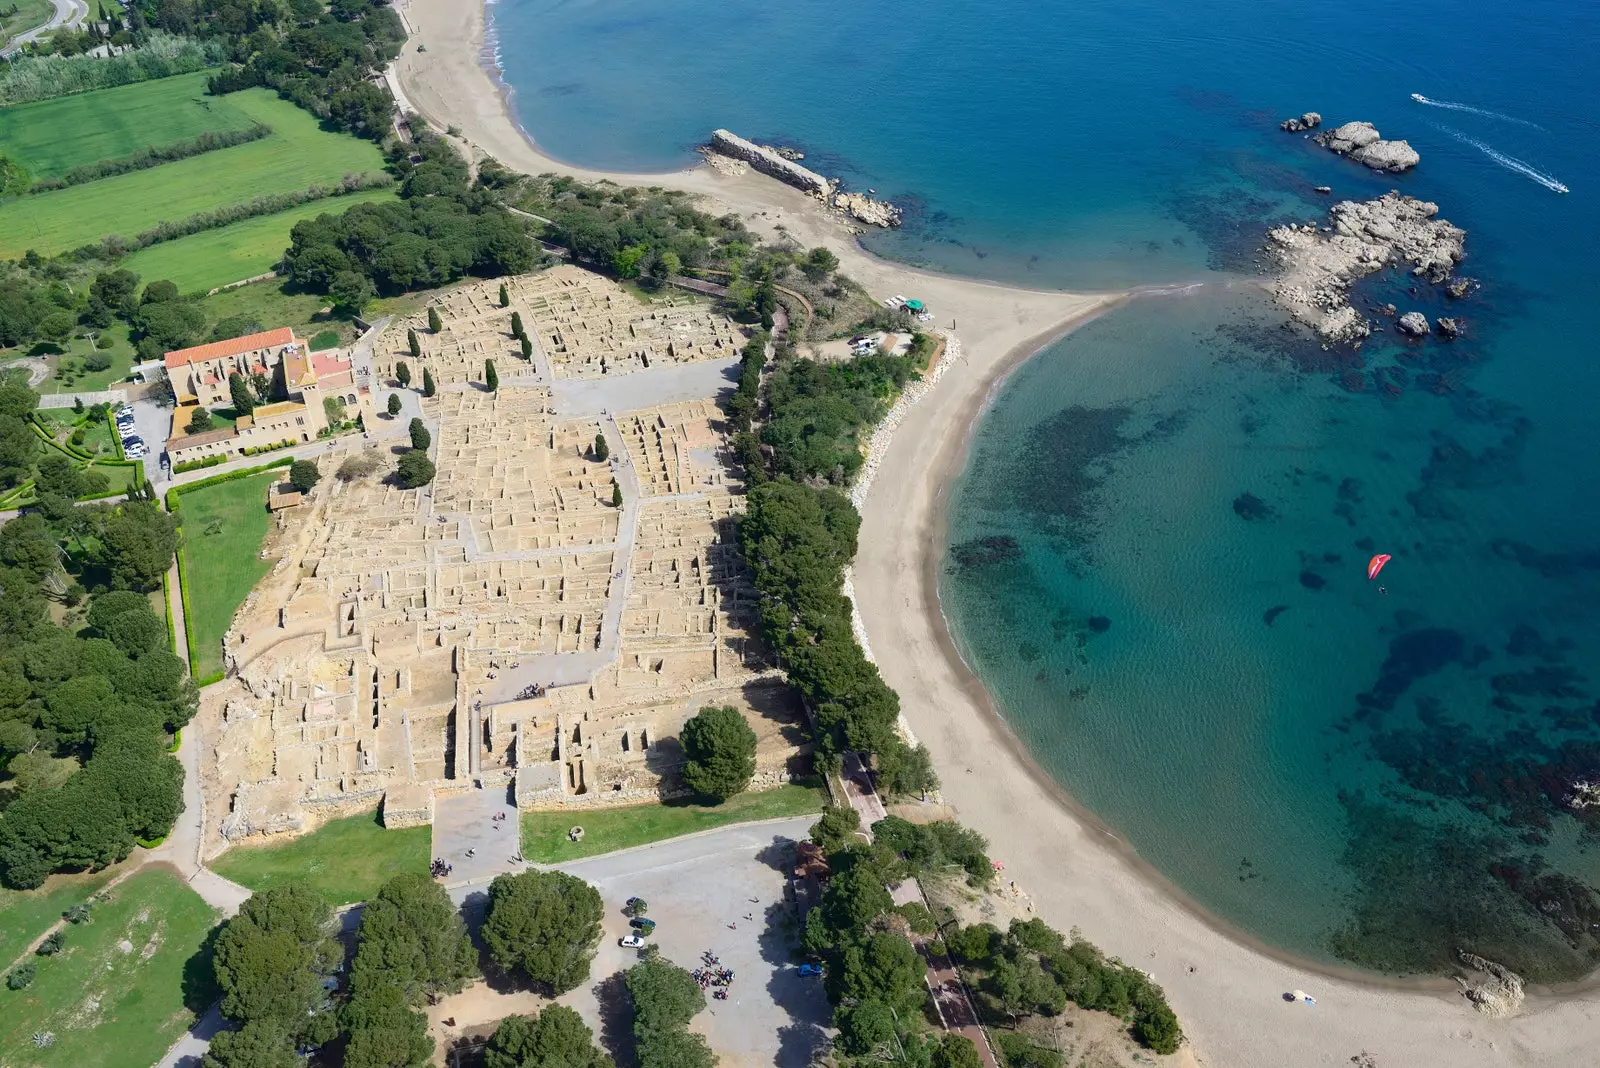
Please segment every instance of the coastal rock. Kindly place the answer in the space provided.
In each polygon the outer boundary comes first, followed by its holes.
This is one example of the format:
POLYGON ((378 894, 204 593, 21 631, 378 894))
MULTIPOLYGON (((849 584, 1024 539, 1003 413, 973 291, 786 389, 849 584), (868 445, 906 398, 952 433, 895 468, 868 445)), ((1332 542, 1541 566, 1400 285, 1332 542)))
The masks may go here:
POLYGON ((1468 294, 1475 284, 1473 279, 1463 277, 1451 280, 1445 287, 1446 292, 1452 299, 1462 299, 1468 294))
POLYGON ((1393 141, 1382 140, 1380 132, 1369 122, 1354 121, 1316 135, 1315 140, 1337 154, 1344 155, 1375 170, 1396 174, 1414 167, 1420 162, 1420 156, 1405 140, 1393 141))
POLYGON ((1287 119, 1280 123, 1280 129, 1290 133, 1301 132, 1316 128, 1321 124, 1322 116, 1315 112, 1307 112, 1300 116, 1287 119))
POLYGON ((857 193, 836 193, 832 198, 831 204, 857 220, 874 225, 891 228, 901 224, 901 210, 890 203, 857 193))
POLYGON ((1330 207, 1327 232, 1313 225, 1289 224, 1269 231, 1268 252, 1281 270, 1271 289, 1280 305, 1301 322, 1313 328, 1325 342, 1357 341, 1371 333, 1367 320, 1348 304, 1347 291, 1352 282, 1388 267, 1410 266, 1412 273, 1441 285, 1464 256, 1465 231, 1438 217, 1438 205, 1393 192, 1369 201, 1343 201, 1330 207))
POLYGON ((1440 335, 1447 339, 1454 339, 1460 336, 1461 330, 1459 319, 1447 317, 1441 317, 1436 322, 1436 326, 1440 335))
POLYGON ((1400 316, 1396 324, 1397 331, 1412 337, 1421 337, 1431 333, 1431 327, 1427 318, 1420 312, 1413 311, 1400 316))
POLYGON ((1463 995, 1485 1016, 1500 1018, 1516 1015, 1523 1003, 1525 998, 1522 978, 1501 965, 1461 949, 1458 953, 1461 963, 1474 972, 1477 981, 1457 976, 1457 982, 1461 985, 1463 995))

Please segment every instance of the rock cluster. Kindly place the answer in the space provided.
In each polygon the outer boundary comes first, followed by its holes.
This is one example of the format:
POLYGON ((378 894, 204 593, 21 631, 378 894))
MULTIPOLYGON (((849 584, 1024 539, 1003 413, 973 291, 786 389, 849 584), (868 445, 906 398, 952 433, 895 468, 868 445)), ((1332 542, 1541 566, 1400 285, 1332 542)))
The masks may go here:
POLYGON ((1464 257, 1465 231, 1438 217, 1438 205, 1394 192, 1367 202, 1343 201, 1329 209, 1329 227, 1319 227, 1313 223, 1284 225, 1269 232, 1268 251, 1281 270, 1271 288, 1279 304, 1329 342, 1356 341, 1370 334, 1370 325, 1348 302, 1347 291, 1352 282, 1391 266, 1409 266, 1413 274, 1436 284, 1447 284, 1453 269, 1464 257))
POLYGON ((1350 122, 1316 135, 1314 140, 1338 154, 1346 156, 1375 170, 1392 173, 1404 172, 1420 163, 1420 155, 1404 140, 1392 141, 1384 140, 1379 132, 1372 124, 1365 122, 1350 122))
POLYGON ((1463 964, 1480 976, 1479 981, 1474 983, 1463 977, 1456 977, 1464 995, 1485 1016, 1500 1018, 1516 1015, 1523 1003, 1525 998, 1522 978, 1501 965, 1460 949, 1458 954, 1463 964))
POLYGON ((1431 333, 1431 326, 1427 318, 1421 312, 1411 311, 1399 317, 1396 324, 1396 330, 1411 337, 1422 337, 1431 333))
POLYGON ((889 203, 863 194, 841 192, 838 183, 794 162, 804 156, 794 149, 782 147, 774 148, 758 145, 723 129, 717 129, 704 153, 711 166, 722 173, 743 173, 743 168, 747 166, 793 186, 841 213, 864 223, 884 227, 897 227, 902 221, 902 210, 889 203))
POLYGON ((1457 318, 1445 317, 1440 317, 1435 324, 1440 335, 1447 339, 1453 339, 1459 336, 1461 332, 1460 322, 1457 318))
POLYGON ((1300 116, 1287 119, 1279 124, 1281 129, 1287 132, 1301 132, 1316 128, 1321 124, 1322 116, 1315 112, 1307 112, 1300 116))

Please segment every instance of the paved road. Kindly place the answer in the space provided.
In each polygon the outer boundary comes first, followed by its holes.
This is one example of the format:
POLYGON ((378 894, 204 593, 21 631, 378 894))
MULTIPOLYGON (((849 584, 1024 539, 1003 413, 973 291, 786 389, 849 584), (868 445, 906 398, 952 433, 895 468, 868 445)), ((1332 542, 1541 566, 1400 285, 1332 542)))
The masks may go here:
POLYGON ((50 20, 43 25, 16 35, 0 51, 0 56, 10 57, 27 44, 62 27, 75 28, 81 27, 88 17, 89 9, 85 0, 54 0, 55 11, 50 20))

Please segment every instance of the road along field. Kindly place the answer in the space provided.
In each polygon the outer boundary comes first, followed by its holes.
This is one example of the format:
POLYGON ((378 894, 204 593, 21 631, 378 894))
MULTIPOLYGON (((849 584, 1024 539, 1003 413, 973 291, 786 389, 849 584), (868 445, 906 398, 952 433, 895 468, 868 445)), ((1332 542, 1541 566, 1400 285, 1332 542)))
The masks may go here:
POLYGON ((0 108, 0 152, 23 164, 33 180, 56 177, 77 166, 127 156, 147 146, 161 146, 206 133, 248 128, 255 120, 234 106, 237 96, 206 96, 207 70, 64 97, 0 108))
POLYGON ((181 220, 198 213, 245 202, 256 196, 299 191, 312 185, 335 186, 347 174, 380 173, 384 162, 376 144, 349 136, 323 131, 313 116, 264 89, 251 89, 219 98, 248 122, 258 121, 270 125, 274 132, 264 139, 60 190, 15 198, 0 207, 0 257, 13 258, 31 248, 47 256, 94 243, 113 233, 130 239, 161 222, 181 220))

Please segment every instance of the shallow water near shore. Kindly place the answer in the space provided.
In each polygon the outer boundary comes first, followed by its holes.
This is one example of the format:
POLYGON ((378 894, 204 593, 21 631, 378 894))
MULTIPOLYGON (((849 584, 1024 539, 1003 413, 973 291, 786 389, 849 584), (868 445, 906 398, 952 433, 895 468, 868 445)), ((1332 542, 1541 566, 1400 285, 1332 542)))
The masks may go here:
POLYGON ((1600 279, 1594 175, 1600 173, 1599 92, 1587 74, 1600 11, 1541 2, 1497 9, 1429 2, 1399 9, 1370 0, 1321 11, 1283 3, 1013 5, 895 0, 851 11, 809 0, 783 6, 689 2, 641 13, 618 0, 502 0, 489 10, 519 118, 554 155, 591 166, 649 171, 684 166, 712 127, 803 147, 816 168, 906 199, 909 226, 867 239, 880 254, 960 273, 1024 284, 1092 288, 1204 280, 1186 295, 1142 298, 1090 324, 1017 369, 982 420, 952 498, 943 598, 957 641, 1012 726, 1053 777, 1208 910, 1285 951, 1390 973, 1440 972, 1465 947, 1547 982, 1576 978, 1596 965, 1600 852, 1571 813, 1572 782, 1600 778, 1600 689, 1592 675, 1600 642, 1600 470, 1589 306, 1600 279), (1406 344, 1380 333, 1357 354, 1296 342, 1253 284, 1263 229, 1274 220, 1321 215, 1320 183, 1342 196, 1371 196, 1393 187, 1430 199, 1469 233, 1466 268, 1484 287, 1458 304, 1399 279, 1376 279, 1360 296, 1467 321, 1464 339, 1406 344), (1422 152, 1414 175, 1378 178, 1276 128, 1277 119, 1310 108, 1336 122, 1365 118, 1422 152), (1378 584, 1366 581, 1365 560, 1379 550, 1395 556, 1378 584), (1505 159, 1566 182, 1575 191, 1560 197, 1505 159), (1410 93, 1479 111, 1416 103, 1410 93))

